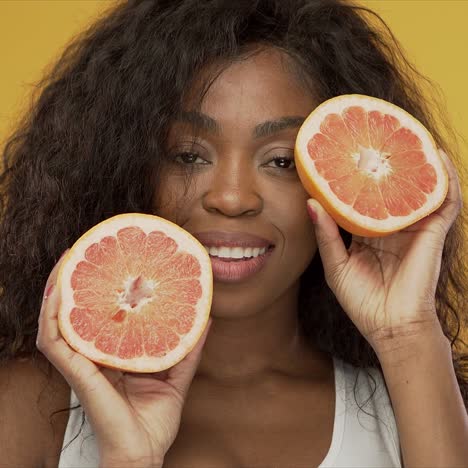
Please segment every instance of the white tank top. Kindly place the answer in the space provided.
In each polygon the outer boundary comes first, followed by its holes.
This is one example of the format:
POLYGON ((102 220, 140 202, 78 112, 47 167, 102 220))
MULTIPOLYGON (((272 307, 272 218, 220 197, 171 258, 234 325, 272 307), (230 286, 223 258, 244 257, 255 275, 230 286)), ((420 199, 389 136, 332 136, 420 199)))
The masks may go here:
MULTIPOLYGON (((335 391, 335 410, 332 440, 329 451, 318 468, 345 467, 365 467, 380 468, 401 467, 401 462, 398 435, 394 415, 381 373, 375 369, 367 369, 370 375, 338 359, 334 359, 335 391)), ((59 464, 59 468, 99 468, 98 452, 95 437, 87 419, 82 427, 83 413, 81 406, 79 409, 71 410, 64 438, 59 464)), ((72 390, 71 395, 71 407, 76 406, 79 402, 72 390)))

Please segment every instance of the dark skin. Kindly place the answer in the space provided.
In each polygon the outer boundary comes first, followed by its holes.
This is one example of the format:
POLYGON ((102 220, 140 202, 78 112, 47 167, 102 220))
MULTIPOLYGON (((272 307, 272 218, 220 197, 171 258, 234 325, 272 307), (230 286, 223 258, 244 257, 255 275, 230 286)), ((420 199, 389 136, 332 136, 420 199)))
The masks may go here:
MULTIPOLYGON (((249 383, 279 362, 289 367, 291 362, 302 363, 309 348, 300 338, 296 311, 300 276, 317 250, 312 227, 306 208, 307 195, 294 168, 293 151, 299 123, 292 123, 286 128, 259 138, 253 133, 258 125, 292 116, 306 117, 315 104, 312 98, 301 88, 287 68, 286 59, 276 51, 262 53, 229 67, 214 83, 203 101, 201 113, 211 118, 219 128, 218 132, 181 123, 172 126, 168 144, 170 157, 176 160, 163 175, 164 185, 157 199, 159 215, 177 223, 191 233, 210 230, 249 232, 273 241, 275 248, 265 268, 253 277, 234 284, 215 281, 211 315, 214 321, 198 372, 216 380, 236 384, 249 383), (184 175, 192 168, 192 183, 185 192, 184 175)), ((290 371, 302 372, 301 368, 290 371)))
MULTIPOLYGON (((213 320, 202 353, 195 351, 201 361, 189 364, 195 376, 184 383, 184 402, 177 437, 165 452, 163 467, 204 467, 317 466, 323 460, 331 443, 335 401, 333 366, 330 357, 314 349, 300 334, 297 316, 299 278, 317 251, 313 227, 306 209, 307 195, 294 169, 293 149, 300 123, 317 104, 294 76, 287 58, 276 51, 269 50, 234 64, 220 75, 204 99, 201 112, 216 123, 218 130, 176 122, 170 130, 169 147, 173 156, 190 149, 202 159, 176 159, 184 164, 172 164, 163 176, 165 190, 155 195, 159 215, 176 222, 189 232, 208 230, 242 231, 272 239, 275 249, 266 267, 252 278, 233 284, 215 281, 211 316, 213 320), (188 163, 196 163, 189 191, 185 192, 184 177, 188 163), (273 121, 282 125, 264 125, 273 121), (196 146, 190 145, 197 136, 196 146)), ((143 411, 152 422, 150 403, 138 399, 142 412, 135 422, 133 409, 129 416, 118 401, 111 406, 106 381, 98 380, 93 364, 72 352, 58 335, 56 324, 57 294, 50 293, 41 315, 38 345, 59 370, 54 372, 55 398, 42 402, 44 415, 69 405, 69 384, 75 389, 94 427, 101 431, 101 421, 92 417, 103 412, 100 396, 113 408, 111 416, 123 415, 114 423, 102 422, 136 435, 133 447, 145 439, 148 424, 144 425, 143 435, 138 434, 143 411), (72 373, 80 367, 80 377, 72 373), (93 390, 102 385, 102 392, 93 390)), ((20 450, 10 455, 12 461, 30 466, 56 466, 66 425, 66 413, 56 419, 39 441, 34 440, 35 429, 18 435, 17 439, 32 448, 27 460, 20 450)), ((156 381, 100 369, 100 373, 121 393, 138 395, 146 386, 153 394, 161 392, 161 406, 176 385, 174 377, 171 386, 155 387, 156 381)), ((28 364, 13 366, 12 373, 24 372, 35 383, 34 396, 46 385, 46 380, 28 364)), ((21 420, 39 429, 40 414, 32 421, 26 410, 21 420)), ((14 376, 8 391, 9 398, 21 391, 14 376)), ((105 458, 104 466, 118 466, 119 459, 105 458)), ((166 414, 167 407, 161 407, 152 414, 166 414)), ((56 283, 55 268, 47 285, 56 283)), ((166 417, 177 420, 171 411, 166 417)), ((185 107, 191 111, 190 99, 185 107)), ((135 408, 135 399, 129 406, 135 408)), ((115 454, 110 448, 106 453, 115 454)))
POLYGON ((306 209, 307 195, 294 169, 293 150, 300 119, 259 138, 254 129, 266 121, 276 121, 283 117, 306 117, 315 106, 314 101, 293 76, 286 58, 277 52, 268 51, 231 66, 216 80, 203 101, 201 112, 216 123, 217 131, 205 125, 193 126, 183 122, 177 123, 172 127, 169 138, 170 153, 182 164, 172 166, 164 176, 173 191, 161 193, 158 200, 162 208, 158 211, 163 217, 175 221, 191 233, 206 230, 246 231, 274 240, 275 249, 268 265, 252 279, 236 284, 215 283, 211 315, 214 319, 198 370, 190 389, 177 439, 166 455, 164 467, 189 466, 311 466, 318 465, 325 456, 331 441, 334 404, 334 381, 330 359, 310 347, 300 335, 297 318, 298 279, 317 250, 313 230, 306 209), (183 178, 189 164, 194 166, 190 188, 186 193, 183 178), (285 158, 274 162, 273 157, 285 158))

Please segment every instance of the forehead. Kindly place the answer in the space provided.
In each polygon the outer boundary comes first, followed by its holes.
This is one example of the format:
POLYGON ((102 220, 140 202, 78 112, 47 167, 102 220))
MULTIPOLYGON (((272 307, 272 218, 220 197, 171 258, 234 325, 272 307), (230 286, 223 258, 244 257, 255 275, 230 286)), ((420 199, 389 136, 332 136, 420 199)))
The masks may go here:
MULTIPOLYGON (((200 108, 202 112, 211 116, 219 121, 237 119, 248 120, 253 125, 260 121, 287 116, 308 115, 317 104, 310 91, 299 77, 297 66, 287 54, 276 49, 268 48, 250 54, 220 68, 208 67, 200 76, 199 83, 209 82, 210 86, 203 98, 200 108)), ((184 107, 189 109, 194 107, 194 99, 189 99, 184 107)), ((194 89, 201 89, 195 85, 194 89)))

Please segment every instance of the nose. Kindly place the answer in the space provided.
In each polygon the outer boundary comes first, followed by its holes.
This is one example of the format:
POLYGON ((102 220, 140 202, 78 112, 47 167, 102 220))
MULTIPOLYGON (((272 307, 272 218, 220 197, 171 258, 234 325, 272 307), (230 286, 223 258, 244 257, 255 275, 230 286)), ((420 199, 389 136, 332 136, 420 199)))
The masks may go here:
POLYGON ((212 173, 210 180, 209 186, 203 197, 203 206, 206 211, 213 213, 219 213, 230 217, 243 216, 254 216, 261 212, 263 207, 263 199, 258 192, 256 170, 251 160, 243 162, 236 161, 232 158, 227 158, 222 163, 218 164, 216 168, 212 173))

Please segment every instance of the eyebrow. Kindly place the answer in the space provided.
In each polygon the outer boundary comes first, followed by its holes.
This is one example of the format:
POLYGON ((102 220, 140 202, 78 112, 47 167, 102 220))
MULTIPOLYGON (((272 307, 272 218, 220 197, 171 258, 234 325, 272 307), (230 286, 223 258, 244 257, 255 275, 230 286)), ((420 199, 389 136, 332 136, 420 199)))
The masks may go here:
MULTIPOLYGON (((254 128, 253 133, 254 139, 262 138, 273 135, 287 129, 300 127, 306 118, 302 116, 285 116, 277 119, 266 121, 259 124, 254 128)), ((189 124, 198 129, 210 132, 219 135, 221 132, 221 127, 217 121, 205 114, 197 111, 183 111, 178 114, 176 120, 189 124)))
POLYGON ((207 115, 196 111, 183 111, 178 114, 176 120, 185 123, 189 124, 198 129, 210 132, 219 135, 221 132, 221 128, 217 121, 213 119, 207 115))
POLYGON ((254 138, 262 138, 273 135, 287 129, 300 127, 304 121, 306 117, 296 116, 286 116, 273 120, 264 122, 256 126, 254 130, 254 138))

